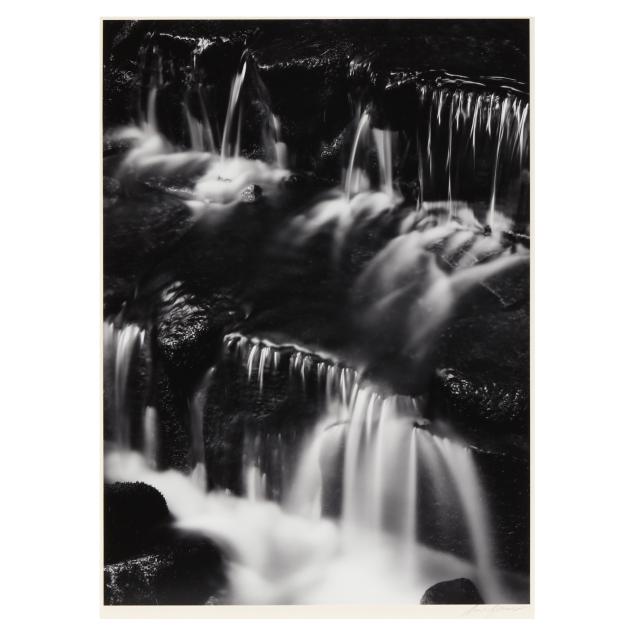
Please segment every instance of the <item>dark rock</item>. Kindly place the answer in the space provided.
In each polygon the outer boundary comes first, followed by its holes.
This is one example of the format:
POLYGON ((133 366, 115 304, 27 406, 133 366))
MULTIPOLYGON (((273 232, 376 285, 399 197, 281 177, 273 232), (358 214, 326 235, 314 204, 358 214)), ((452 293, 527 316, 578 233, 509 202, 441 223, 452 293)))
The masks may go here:
POLYGON ((213 597, 216 601, 223 596, 226 583, 222 556, 214 544, 204 538, 173 533, 158 553, 105 566, 104 577, 104 602, 108 605, 199 605, 207 603, 213 597))
POLYGON ((242 309, 225 295, 213 293, 204 297, 188 292, 181 283, 176 282, 162 292, 157 324, 157 336, 159 351, 171 367, 180 371, 189 370, 196 372, 210 366, 226 329, 237 323, 243 316, 242 309))
POLYGON ((473 582, 465 578, 460 578, 452 580, 446 581, 438 583, 427 589, 422 598, 419 604, 447 604, 451 605, 458 604, 484 604, 483 600, 479 592, 473 582))
POLYGON ((155 489, 143 483, 113 483, 105 486, 104 524, 105 604, 204 604, 212 596, 222 596, 226 581, 223 556, 216 545, 204 537, 178 530, 172 526, 172 519, 163 496, 155 489))
POLYGON ((170 523, 172 519, 164 498, 156 489, 143 483, 124 483, 105 484, 104 497, 104 563, 109 564, 152 553, 156 548, 158 532, 170 523))
POLYGON ((493 381, 482 381, 479 376, 469 376, 454 369, 441 369, 436 372, 440 397, 444 402, 445 410, 451 414, 453 419, 461 421, 464 426, 477 428, 481 433, 484 428, 501 428, 505 431, 515 430, 528 424, 529 396, 524 386, 493 381))
POLYGON ((104 176, 103 183, 103 190, 104 208, 109 208, 117 202, 121 192, 121 185, 119 180, 113 177, 108 176, 104 176))
POLYGON ((170 562, 156 554, 107 565, 104 570, 104 605, 152 605, 159 604, 156 587, 156 581, 159 571, 170 566, 170 562))
POLYGON ((209 487, 226 488, 237 494, 243 494, 243 453, 247 447, 258 447, 261 469, 267 473, 267 487, 269 494, 274 497, 281 492, 285 482, 285 466, 297 453, 308 427, 301 423, 314 421, 318 415, 320 406, 315 396, 307 394, 301 386, 290 386, 288 369, 283 362, 277 372, 268 372, 261 391, 256 381, 249 381, 244 368, 229 360, 224 360, 217 368, 217 372, 208 388, 204 414, 204 434, 205 454, 209 487))
POLYGON ((478 453, 475 457, 483 489, 487 493, 488 509, 492 534, 492 541, 495 546, 493 557, 495 566, 501 570, 512 571, 525 575, 529 573, 530 560, 530 464, 526 452, 517 451, 506 455, 498 453, 478 453))
MULTIPOLYGON (((520 386, 528 386, 529 376, 529 307, 527 303, 515 308, 486 310, 486 305, 478 303, 469 311, 457 316, 448 324, 439 338, 435 353, 436 368, 453 368, 472 378, 477 378, 478 383, 489 382, 520 386)), ((496 302, 492 295, 492 302, 496 302)))
POLYGON ((155 367, 154 399, 157 411, 158 431, 158 469, 175 469, 187 472, 191 466, 191 438, 186 395, 183 388, 177 378, 167 373, 164 364, 157 360, 155 367))
POLYGON ((495 299, 498 305, 504 309, 509 309, 528 304, 529 300, 529 260, 525 265, 513 267, 494 276, 490 277, 487 281, 482 283, 482 287, 488 291, 495 299))
MULTIPOLYGON (((191 225, 192 217, 190 210, 181 199, 164 191, 143 188, 130 193, 117 190, 117 197, 111 197, 113 204, 104 209, 103 231, 104 241, 104 275, 121 278, 135 282, 139 278, 166 254, 191 225)), ((108 190, 114 194, 114 185, 111 181, 108 190)))
POLYGON ((194 605, 204 604, 212 596, 221 595, 226 584, 226 579, 223 556, 217 546, 206 538, 176 531, 171 533, 162 551, 163 557, 169 565, 158 569, 156 577, 156 591, 159 604, 194 605))
POLYGON ((113 316, 120 312, 124 304, 132 299, 134 294, 135 284, 134 279, 128 278, 124 276, 109 275, 105 274, 103 280, 103 305, 104 317, 113 316))

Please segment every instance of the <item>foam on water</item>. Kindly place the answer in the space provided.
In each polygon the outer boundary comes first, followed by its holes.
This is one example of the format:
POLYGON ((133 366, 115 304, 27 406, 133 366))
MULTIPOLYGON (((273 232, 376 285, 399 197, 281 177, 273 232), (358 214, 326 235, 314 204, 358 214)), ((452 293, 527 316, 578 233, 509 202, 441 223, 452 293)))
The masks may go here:
POLYGON ((418 604, 423 590, 440 579, 475 576, 474 567, 467 561, 418 545, 411 552, 413 567, 395 566, 400 560, 401 541, 390 535, 361 529, 353 534, 343 531, 336 522, 289 513, 276 503, 237 497, 221 492, 202 493, 189 478, 176 471, 157 472, 148 468, 139 454, 112 451, 105 459, 105 473, 108 481, 141 481, 158 489, 165 498, 169 509, 177 517, 177 527, 198 532, 213 539, 227 554, 230 587, 228 602, 238 604, 418 604))

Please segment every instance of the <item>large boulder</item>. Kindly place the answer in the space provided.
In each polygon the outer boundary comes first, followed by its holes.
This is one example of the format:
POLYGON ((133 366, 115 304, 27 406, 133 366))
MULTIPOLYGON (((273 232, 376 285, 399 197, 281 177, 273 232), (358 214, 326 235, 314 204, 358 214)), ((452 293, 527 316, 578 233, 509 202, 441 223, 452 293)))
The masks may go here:
POLYGON ((104 498, 104 563, 109 564, 151 553, 156 549, 158 533, 172 522, 172 517, 168 509, 164 498, 157 490, 143 483, 126 483, 119 482, 105 485, 104 498))
POLYGON ((222 340, 222 334, 240 320, 243 312, 238 304, 225 295, 212 293, 204 297, 188 292, 180 282, 176 282, 162 292, 159 307, 157 325, 157 339, 159 351, 171 368, 182 373, 191 371, 196 375, 210 365, 217 353, 222 340))
POLYGON ((106 604, 203 604, 223 596, 226 580, 223 555, 216 545, 206 538, 192 533, 184 532, 173 526, 173 518, 162 495, 154 488, 143 483, 118 483, 106 484, 104 502, 104 600, 106 604))
POLYGON ((218 602, 223 596, 226 582, 222 556, 214 544, 203 538, 174 533, 161 547, 158 553, 131 559, 106 566, 104 573, 104 602, 108 605, 198 605, 218 602))
POLYGON ((212 598, 219 599, 224 595, 226 587, 226 578, 223 555, 217 546, 205 537, 173 530, 166 538, 160 552, 167 565, 158 570, 155 587, 159 604, 195 605, 209 603, 212 598))
POLYGON ((464 578, 458 578, 456 579, 440 582, 427 589, 422 598, 419 604, 446 604, 450 605, 459 604, 484 604, 483 600, 477 588, 471 580, 464 578))

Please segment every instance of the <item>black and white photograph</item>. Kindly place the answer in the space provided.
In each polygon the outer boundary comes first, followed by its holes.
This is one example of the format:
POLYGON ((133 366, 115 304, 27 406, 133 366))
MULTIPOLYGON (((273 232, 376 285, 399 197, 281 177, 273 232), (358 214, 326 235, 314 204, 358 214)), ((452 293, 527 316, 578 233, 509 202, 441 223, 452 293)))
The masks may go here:
POLYGON ((531 55, 530 19, 103 19, 103 83, 103 605, 108 606, 307 606, 528 605, 531 599, 531 511, 532 429, 530 425, 531 55))
POLYGON ((354 635, 617 633, 633 631, 633 359, 633 151, 632 10, 619 0, 571 5, 503 0, 369 3, 323 0, 319 5, 276 0, 210 4, 207 0, 96 0, 85 2, 27 0, 5 6, 0 43, 2 98, 2 283, 1 332, 2 633, 173 634, 354 635))

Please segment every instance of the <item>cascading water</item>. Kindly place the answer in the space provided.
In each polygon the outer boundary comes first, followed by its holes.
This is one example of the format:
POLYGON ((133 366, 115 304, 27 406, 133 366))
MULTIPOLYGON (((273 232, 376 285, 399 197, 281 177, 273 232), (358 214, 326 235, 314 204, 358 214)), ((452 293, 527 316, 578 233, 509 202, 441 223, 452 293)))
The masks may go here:
POLYGON ((420 201, 444 200, 439 195, 445 189, 451 219, 460 195, 481 198, 484 206, 487 195, 487 208, 483 219, 491 228, 498 224, 506 229, 514 209, 502 210, 497 208, 501 180, 500 167, 504 161, 506 168, 506 183, 512 182, 528 170, 528 104, 522 96, 512 94, 501 97, 495 93, 488 93, 481 89, 471 91, 461 88, 431 88, 424 86, 420 93, 423 124, 417 137, 417 146, 420 201), (484 159, 489 164, 490 178, 482 188, 476 180, 479 166, 484 159), (440 166, 439 157, 445 157, 444 166, 440 166), (444 187, 440 181, 440 174, 445 176, 444 187))
MULTIPOLYGON (((186 434, 190 443, 188 475, 174 470, 158 471, 162 420, 155 401, 145 398, 136 432, 133 420, 138 409, 131 397, 135 367, 155 363, 142 349, 152 330, 130 323, 107 321, 103 330, 107 380, 112 376, 112 405, 106 422, 113 427, 105 465, 106 480, 144 481, 161 491, 179 526, 212 538, 228 556, 229 603, 417 603, 424 589, 440 580, 455 577, 473 578, 487 602, 513 601, 514 596, 503 583, 506 573, 498 569, 488 510, 488 493, 481 483, 476 455, 441 421, 428 418, 427 395, 397 394, 373 375, 369 359, 302 345, 298 339, 224 331, 221 351, 205 373, 198 372, 185 399, 186 434), (316 404, 317 413, 298 422, 293 434, 242 420, 239 469, 242 483, 231 491, 214 485, 214 465, 208 456, 206 432, 215 391, 230 371, 236 373, 259 408, 274 392, 316 404), (438 538, 450 525, 466 548, 454 550, 460 557, 438 547, 438 538)), ((372 109, 359 106, 349 132, 350 151, 340 184, 291 215, 276 234, 276 245, 292 251, 327 237, 336 270, 354 233, 379 221, 393 222, 392 232, 351 274, 349 293, 354 335, 373 342, 392 332, 391 346, 422 366, 441 331, 463 299, 496 276, 527 264, 527 248, 511 239, 515 211, 505 189, 528 168, 528 106, 522 95, 490 93, 477 84, 473 89, 425 85, 421 87, 415 149, 416 206, 405 205, 399 176, 407 163, 396 131, 374 125, 372 109)), ((261 90, 256 96, 261 101, 263 158, 246 157, 242 147, 249 103, 244 94, 262 83, 245 55, 231 84, 220 145, 216 141, 201 85, 192 80, 181 108, 190 148, 177 147, 160 131, 156 108, 163 81, 158 73, 148 92, 145 120, 112 136, 132 143, 119 170, 128 177, 187 176, 189 185, 177 193, 202 220, 238 209, 245 187, 258 186, 273 201, 290 172, 280 122, 261 90)))
POLYGON ((229 101, 221 145, 221 152, 220 157, 221 161, 231 156, 238 156, 240 151, 240 137, 242 122, 242 110, 236 110, 239 105, 239 99, 247 68, 247 63, 245 60, 240 71, 233 80, 231 88, 229 101), (231 139, 232 133, 234 137, 234 143, 232 144, 231 139))
POLYGON ((204 413, 207 395, 210 384, 213 380, 216 369, 212 367, 205 374, 199 385, 196 388, 194 394, 189 403, 192 465, 192 479, 197 486, 204 492, 207 488, 207 474, 205 460, 204 435, 204 413))
POLYGON ((132 365, 137 361, 139 350, 145 340, 145 331, 135 324, 128 324, 118 328, 113 322, 106 322, 104 326, 104 349, 105 373, 109 373, 113 377, 112 386, 112 418, 114 426, 113 438, 120 448, 130 449, 132 432, 131 425, 131 408, 129 402, 130 396, 129 385, 132 365))
MULTIPOLYGON (((462 509, 462 514, 476 564, 476 574, 488 598, 500 600, 504 597, 500 590, 494 565, 484 492, 480 488, 478 474, 469 450, 449 440, 433 436, 425 429, 430 423, 421 415, 421 405, 417 399, 403 395, 384 395, 363 380, 359 372, 331 360, 324 353, 320 355, 292 344, 280 344, 236 334, 228 334, 225 339, 226 354, 244 367, 248 381, 254 382, 262 393, 267 370, 273 373, 287 365, 290 380, 305 389, 310 382, 323 397, 325 418, 318 421, 299 455, 294 478, 284 499, 286 509, 310 518, 318 517, 322 490, 321 471, 332 472, 336 467, 321 459, 321 447, 328 442, 327 436, 343 422, 347 428, 343 440, 344 452, 342 521, 343 539, 355 542, 361 532, 366 540, 374 534, 381 541, 386 533, 400 537, 396 547, 406 563, 415 560, 420 538, 417 525, 417 510, 422 507, 426 513, 443 515, 454 502, 447 489, 448 476, 462 509), (418 484, 421 473, 434 484, 432 501, 420 501, 418 484), (263 360, 277 360, 270 368, 263 360)), ((267 475, 251 464, 245 470, 246 488, 250 499, 263 500, 267 475)))

